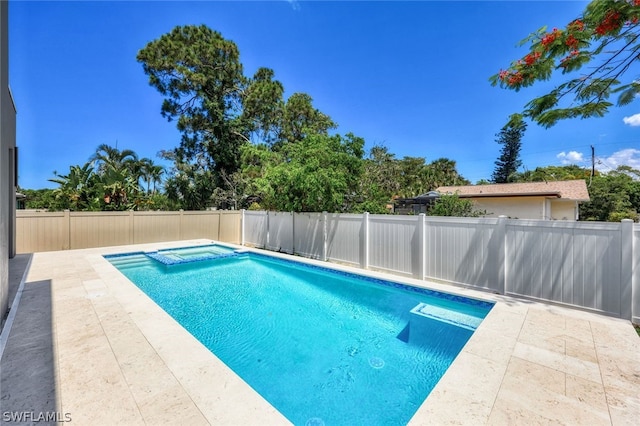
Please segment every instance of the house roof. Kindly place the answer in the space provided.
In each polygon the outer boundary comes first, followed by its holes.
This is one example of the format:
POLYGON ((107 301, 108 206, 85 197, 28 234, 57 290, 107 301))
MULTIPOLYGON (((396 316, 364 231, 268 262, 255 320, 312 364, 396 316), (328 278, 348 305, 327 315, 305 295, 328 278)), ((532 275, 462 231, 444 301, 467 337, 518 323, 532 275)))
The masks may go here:
POLYGON ((540 196, 552 197, 578 201, 589 201, 589 196, 585 180, 572 180, 570 181, 530 182, 522 183, 495 184, 481 185, 455 186, 444 186, 437 188, 438 192, 444 194, 457 194, 463 198, 488 197, 540 196))

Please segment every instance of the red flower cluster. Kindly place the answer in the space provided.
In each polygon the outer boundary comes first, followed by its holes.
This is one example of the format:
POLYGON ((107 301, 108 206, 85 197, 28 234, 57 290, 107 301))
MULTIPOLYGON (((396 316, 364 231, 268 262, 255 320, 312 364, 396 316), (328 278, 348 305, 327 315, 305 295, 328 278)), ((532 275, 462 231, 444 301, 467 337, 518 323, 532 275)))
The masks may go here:
POLYGON ((566 38, 565 43, 566 45, 571 48, 576 49, 578 48, 578 44, 579 44, 578 40, 572 35, 570 35, 566 38))
POLYGON ((518 71, 514 71, 500 70, 498 75, 500 80, 508 85, 512 86, 517 84, 523 81, 523 75, 518 71))
POLYGON ((509 78, 508 83, 510 85, 514 85, 523 81, 523 77, 519 72, 515 72, 517 73, 513 73, 509 78))
POLYGON ((579 55, 580 52, 577 50, 572 50, 569 55, 562 59, 560 63, 560 66, 563 67, 567 67, 568 65, 568 61, 579 55))
MULTIPOLYGON (((583 31, 584 29, 584 22, 579 19, 577 19, 573 21, 568 25, 568 29, 575 31, 583 31)), ((639 1, 640 3, 640 0, 633 0, 635 1, 639 1)))
POLYGON ((552 32, 545 35, 541 40, 541 44, 545 47, 547 47, 557 39, 561 35, 561 31, 556 28, 554 28, 552 32))
POLYGON ((601 23, 596 27, 595 31, 597 34, 602 36, 607 34, 620 28, 622 24, 620 18, 621 16, 619 12, 615 11, 609 11, 601 23))
POLYGON ((640 6, 640 0, 634 0, 633 3, 634 6, 640 6))
POLYGON ((536 61, 540 58, 541 54, 540 52, 534 52, 536 53, 531 53, 526 55, 524 58, 524 63, 529 66, 533 65, 536 61))

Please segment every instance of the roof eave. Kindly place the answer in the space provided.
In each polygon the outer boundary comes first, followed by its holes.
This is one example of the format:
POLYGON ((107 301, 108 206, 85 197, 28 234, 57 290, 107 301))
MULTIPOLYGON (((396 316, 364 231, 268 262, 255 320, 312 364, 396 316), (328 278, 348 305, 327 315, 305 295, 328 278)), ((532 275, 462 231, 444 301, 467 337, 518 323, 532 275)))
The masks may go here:
POLYGON ((536 193, 529 192, 525 193, 491 193, 469 194, 457 194, 459 198, 484 198, 491 197, 496 198, 519 197, 545 197, 562 198, 560 192, 546 192, 536 193))

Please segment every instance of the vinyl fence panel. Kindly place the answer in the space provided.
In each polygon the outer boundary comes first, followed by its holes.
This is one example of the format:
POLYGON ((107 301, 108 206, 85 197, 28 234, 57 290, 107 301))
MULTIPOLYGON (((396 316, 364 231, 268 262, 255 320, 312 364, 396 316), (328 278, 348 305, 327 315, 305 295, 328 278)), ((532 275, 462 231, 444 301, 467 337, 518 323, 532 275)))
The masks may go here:
POLYGON ((322 213, 296 213, 293 218, 294 224, 294 253, 300 255, 316 259, 322 259, 324 248, 324 217, 322 213))
POLYGON ((35 212, 18 210, 16 213, 16 253, 31 253, 45 251, 49 251, 66 250, 70 248, 69 235, 69 212, 35 212))
POLYGON ((293 254, 293 214, 290 212, 268 212, 268 228, 267 249, 275 251, 293 254))
POLYGON ((624 286, 621 280, 621 225, 603 223, 532 221, 509 221, 507 225, 507 293, 583 307, 609 314, 619 316, 622 310, 620 296, 624 286))
POLYGON ((640 224, 633 224, 633 237, 632 262, 632 308, 632 321, 636 324, 640 324, 640 224))
POLYGON ((131 212, 70 212, 70 248, 73 249, 122 245, 130 244, 134 243, 131 231, 133 221, 131 212))
POLYGON ((220 214, 213 214, 208 211, 183 211, 180 216, 180 239, 188 239, 207 238, 216 240, 220 239, 219 231, 220 219, 220 214))
POLYGON ((361 265, 365 264, 363 244, 364 235, 363 222, 363 215, 347 214, 327 214, 327 258, 333 261, 350 264, 361 265))
POLYGON ((425 277, 440 280, 499 291, 503 279, 501 275, 503 271, 503 246, 504 235, 499 224, 500 219, 426 217, 425 237, 426 241, 425 266, 425 277))
POLYGON ((268 225, 267 223, 268 215, 266 211, 244 211, 244 236, 245 242, 252 246, 260 248, 265 248, 267 243, 268 225))
POLYGON ((204 238, 235 243, 240 243, 240 211, 185 211, 163 212, 152 211, 132 212, 46 212, 17 210, 16 215, 16 243, 18 253, 27 253, 45 251, 89 248, 153 242, 176 241, 185 239, 204 238))
POLYGON ((241 241, 241 211, 218 211, 216 212, 219 216, 219 226, 218 241, 227 242, 235 244, 239 244, 241 241))
POLYGON ((134 244, 182 240, 181 236, 180 227, 181 221, 179 212, 137 212, 134 215, 133 231, 134 235, 134 244))
POLYGON ((422 262, 420 258, 421 250, 420 222, 424 216, 394 216, 373 215, 369 217, 369 236, 368 240, 369 258, 369 267, 397 273, 413 275, 420 277, 422 262))

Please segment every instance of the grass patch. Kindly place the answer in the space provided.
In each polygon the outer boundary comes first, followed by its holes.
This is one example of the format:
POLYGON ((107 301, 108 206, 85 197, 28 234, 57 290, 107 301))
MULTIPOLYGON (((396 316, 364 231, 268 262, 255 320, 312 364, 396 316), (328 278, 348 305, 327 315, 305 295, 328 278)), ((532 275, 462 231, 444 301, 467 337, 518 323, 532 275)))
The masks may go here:
POLYGON ((634 327, 639 336, 640 336, 640 325, 636 324, 633 324, 634 327))

